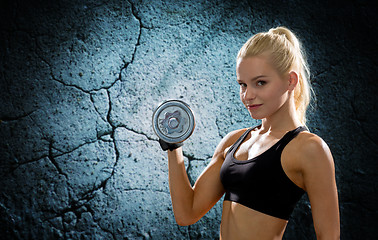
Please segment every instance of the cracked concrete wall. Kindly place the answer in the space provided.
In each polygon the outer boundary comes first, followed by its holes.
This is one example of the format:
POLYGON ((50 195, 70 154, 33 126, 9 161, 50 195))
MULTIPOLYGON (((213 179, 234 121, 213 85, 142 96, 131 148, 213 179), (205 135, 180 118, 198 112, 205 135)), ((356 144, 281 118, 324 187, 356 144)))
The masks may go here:
MULTIPOLYGON (((316 105, 309 115, 309 128, 327 141, 334 155, 340 199, 342 239, 373 239, 376 235, 377 203, 377 120, 376 45, 373 36, 377 32, 375 10, 372 3, 353 1, 337 5, 321 1, 313 1, 305 5, 300 1, 199 1, 146 1, 142 0, 108 1, 47 1, 39 0, 25 1, 1 1, 0 10, 0 180, 0 239, 217 239, 221 214, 221 201, 200 222, 188 227, 180 227, 175 224, 169 194, 166 155, 160 149, 151 127, 151 116, 158 103, 166 99, 177 98, 188 102, 196 114, 197 125, 193 136, 185 142, 184 152, 189 176, 193 182, 209 161, 216 145, 225 134, 232 130, 257 124, 243 108, 238 98, 238 86, 235 80, 235 57, 239 48, 252 34, 280 25, 288 26, 298 34, 306 47, 313 74, 312 81, 317 97, 316 105)), ((286 230, 284 239, 315 239, 308 199, 304 197, 298 205, 286 230)))

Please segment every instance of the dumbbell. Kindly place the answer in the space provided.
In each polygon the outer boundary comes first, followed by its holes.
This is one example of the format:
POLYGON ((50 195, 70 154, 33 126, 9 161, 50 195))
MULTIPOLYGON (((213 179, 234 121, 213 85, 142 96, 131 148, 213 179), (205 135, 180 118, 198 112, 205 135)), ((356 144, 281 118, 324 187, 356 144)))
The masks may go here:
POLYGON ((162 140, 168 143, 179 143, 184 141, 191 136, 194 130, 195 126, 195 119, 194 114, 190 108, 188 104, 180 100, 167 100, 160 104, 155 110, 153 114, 152 121, 153 130, 158 137, 162 140))

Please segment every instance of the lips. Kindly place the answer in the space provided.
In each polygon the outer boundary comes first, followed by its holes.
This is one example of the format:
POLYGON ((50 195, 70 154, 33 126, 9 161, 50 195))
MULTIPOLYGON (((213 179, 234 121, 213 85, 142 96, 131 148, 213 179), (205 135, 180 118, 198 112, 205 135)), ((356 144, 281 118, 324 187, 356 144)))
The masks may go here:
POLYGON ((258 108, 264 104, 250 104, 252 105, 247 105, 247 108, 250 110, 254 110, 258 108))

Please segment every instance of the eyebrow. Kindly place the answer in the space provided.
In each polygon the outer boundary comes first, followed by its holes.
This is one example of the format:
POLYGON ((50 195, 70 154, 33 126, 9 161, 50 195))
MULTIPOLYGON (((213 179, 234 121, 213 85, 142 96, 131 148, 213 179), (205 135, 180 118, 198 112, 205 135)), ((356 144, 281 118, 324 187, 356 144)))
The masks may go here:
MULTIPOLYGON (((253 81, 254 81, 260 78, 269 77, 265 75, 260 75, 258 76, 257 76, 251 79, 253 81)), ((244 80, 238 79, 237 78, 238 83, 239 81, 243 81, 244 80)))

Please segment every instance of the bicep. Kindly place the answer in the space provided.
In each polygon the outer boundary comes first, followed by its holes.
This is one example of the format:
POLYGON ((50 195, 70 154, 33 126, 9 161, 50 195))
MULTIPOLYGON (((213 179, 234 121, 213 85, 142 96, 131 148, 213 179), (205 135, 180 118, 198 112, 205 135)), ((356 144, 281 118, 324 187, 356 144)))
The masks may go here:
POLYGON ((206 168, 198 178, 193 188, 194 189, 194 193, 193 210, 199 213, 200 216, 202 216, 214 206, 220 199, 224 193, 224 189, 220 179, 220 170, 223 160, 214 158, 212 160, 206 168))
POLYGON ((338 197, 336 184, 334 163, 331 152, 326 144, 321 140, 310 142, 309 146, 304 155, 305 157, 303 167, 303 176, 305 188, 310 200, 314 223, 315 229, 318 235, 337 235, 339 231, 339 216, 338 197))
POLYGON ((196 183, 193 188, 194 189, 194 193, 193 210, 199 213, 201 217, 213 207, 217 203, 224 193, 224 189, 219 176, 220 167, 221 163, 218 161, 212 161, 202 173, 198 178, 196 183))
POLYGON ((228 149, 241 135, 246 129, 241 129, 228 133, 222 140, 218 145, 214 153, 212 160, 198 178, 196 182, 193 187, 193 193, 192 212, 193 222, 195 222, 208 212, 220 199, 224 195, 225 190, 221 182, 220 175, 220 171, 225 158, 226 149, 228 149))
POLYGON ((229 133, 225 138, 224 137, 217 147, 213 156, 212 160, 198 178, 193 188, 194 192, 193 207, 193 211, 197 213, 197 216, 201 217, 215 205, 224 194, 225 190, 221 182, 220 175, 220 170, 222 165, 224 161, 226 149, 233 144, 243 131, 244 130, 240 130, 229 133))

